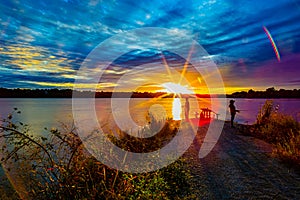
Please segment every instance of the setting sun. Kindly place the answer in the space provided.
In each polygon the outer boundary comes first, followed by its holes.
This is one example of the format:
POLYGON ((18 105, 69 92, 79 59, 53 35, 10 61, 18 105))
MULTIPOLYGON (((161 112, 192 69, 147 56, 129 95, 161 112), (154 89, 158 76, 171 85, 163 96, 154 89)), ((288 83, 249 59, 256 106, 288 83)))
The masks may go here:
POLYGON ((183 86, 179 84, 168 82, 169 83, 165 83, 161 85, 165 88, 165 90, 161 90, 164 92, 178 94, 192 94, 194 93, 185 86, 183 86))
MULTIPOLYGON (((182 85, 170 82, 168 82, 161 85, 165 88, 164 92, 176 94, 192 94, 194 93, 185 86, 182 86, 182 85)), ((174 98, 173 101, 172 107, 172 111, 173 119, 176 120, 181 120, 181 116, 182 110, 181 106, 180 98, 174 98)))

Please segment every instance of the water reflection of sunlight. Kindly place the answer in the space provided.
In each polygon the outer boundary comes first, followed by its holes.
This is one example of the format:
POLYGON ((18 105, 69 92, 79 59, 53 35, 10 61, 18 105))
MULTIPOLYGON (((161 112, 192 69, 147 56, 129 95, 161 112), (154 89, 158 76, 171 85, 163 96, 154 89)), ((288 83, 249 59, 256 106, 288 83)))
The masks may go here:
POLYGON ((181 111, 182 113, 180 98, 174 98, 173 101, 172 108, 172 112, 173 120, 181 120, 181 111))
MULTIPOLYGON (((175 84, 175 83, 168 82, 161 85, 166 89, 167 94, 168 93, 172 93, 176 95, 177 94, 193 94, 193 92, 191 91, 186 87, 179 84, 175 84)), ((181 115, 182 111, 180 98, 177 98, 177 97, 173 99, 172 108, 172 115, 174 120, 181 120, 181 115)))

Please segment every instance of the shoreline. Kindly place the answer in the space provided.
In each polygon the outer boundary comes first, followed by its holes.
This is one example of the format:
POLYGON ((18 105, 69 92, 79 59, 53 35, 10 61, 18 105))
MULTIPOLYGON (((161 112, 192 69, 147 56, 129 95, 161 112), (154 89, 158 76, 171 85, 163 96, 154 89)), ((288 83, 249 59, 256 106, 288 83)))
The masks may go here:
MULTIPOLYGON (((191 185, 191 193, 186 195, 197 198, 212 199, 241 199, 273 197, 284 198, 299 198, 300 180, 300 170, 288 165, 273 155, 274 146, 262 140, 250 135, 248 131, 253 125, 236 124, 236 128, 231 128, 229 121, 224 121, 224 125, 220 137, 210 153, 206 157, 199 159, 198 154, 200 149, 208 128, 208 123, 200 125, 198 129, 197 134, 192 144, 183 155, 187 162, 186 167, 191 173, 193 178, 188 181, 191 185)), ((0 187, 2 194, 1 199, 10 199, 13 195, 17 195, 14 189, 4 173, 0 178, 1 182, 0 187)))

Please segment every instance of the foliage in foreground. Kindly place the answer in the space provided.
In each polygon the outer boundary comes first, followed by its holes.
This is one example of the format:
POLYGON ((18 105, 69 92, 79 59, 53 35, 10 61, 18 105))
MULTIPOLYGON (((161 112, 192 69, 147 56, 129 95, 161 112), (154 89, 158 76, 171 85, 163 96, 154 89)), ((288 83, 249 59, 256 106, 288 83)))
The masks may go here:
POLYGON ((281 158, 287 161, 300 166, 300 124, 291 116, 283 114, 278 111, 278 106, 274 106, 273 101, 271 100, 267 100, 264 105, 261 109, 257 117, 257 122, 254 126, 254 129, 251 134, 270 143, 275 145, 275 153, 281 158))
MULTIPOLYGON (((74 127, 63 126, 63 130, 51 129, 47 136, 37 136, 31 134, 28 125, 14 121, 12 115, 9 115, 7 119, 3 119, 0 125, 1 153, 1 162, 11 174, 14 174, 15 185, 18 187, 18 191, 21 198, 34 199, 165 199, 174 198, 178 195, 188 192, 188 183, 189 173, 184 167, 184 161, 181 159, 163 169, 149 173, 137 174, 124 173, 106 166, 99 162, 86 151, 74 127)), ((174 128, 168 123, 162 130, 166 136, 174 132, 174 128)), ((118 144, 122 146, 129 143, 123 139, 118 144)), ((16 108, 15 113, 21 113, 16 108)), ((134 151, 140 152, 139 148, 134 151)))

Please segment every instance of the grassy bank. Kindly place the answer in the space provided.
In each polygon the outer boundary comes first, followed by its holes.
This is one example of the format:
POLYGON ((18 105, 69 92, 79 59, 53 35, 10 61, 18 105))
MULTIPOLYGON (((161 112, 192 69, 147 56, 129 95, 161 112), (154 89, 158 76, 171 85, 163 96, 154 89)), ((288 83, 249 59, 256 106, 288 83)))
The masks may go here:
POLYGON ((243 128, 242 133, 256 137, 274 145, 274 155, 278 157, 286 163, 294 166, 300 169, 300 124, 293 117, 281 113, 277 105, 274 105, 272 100, 267 100, 261 109, 257 116, 256 124, 246 127, 248 128, 243 128))

